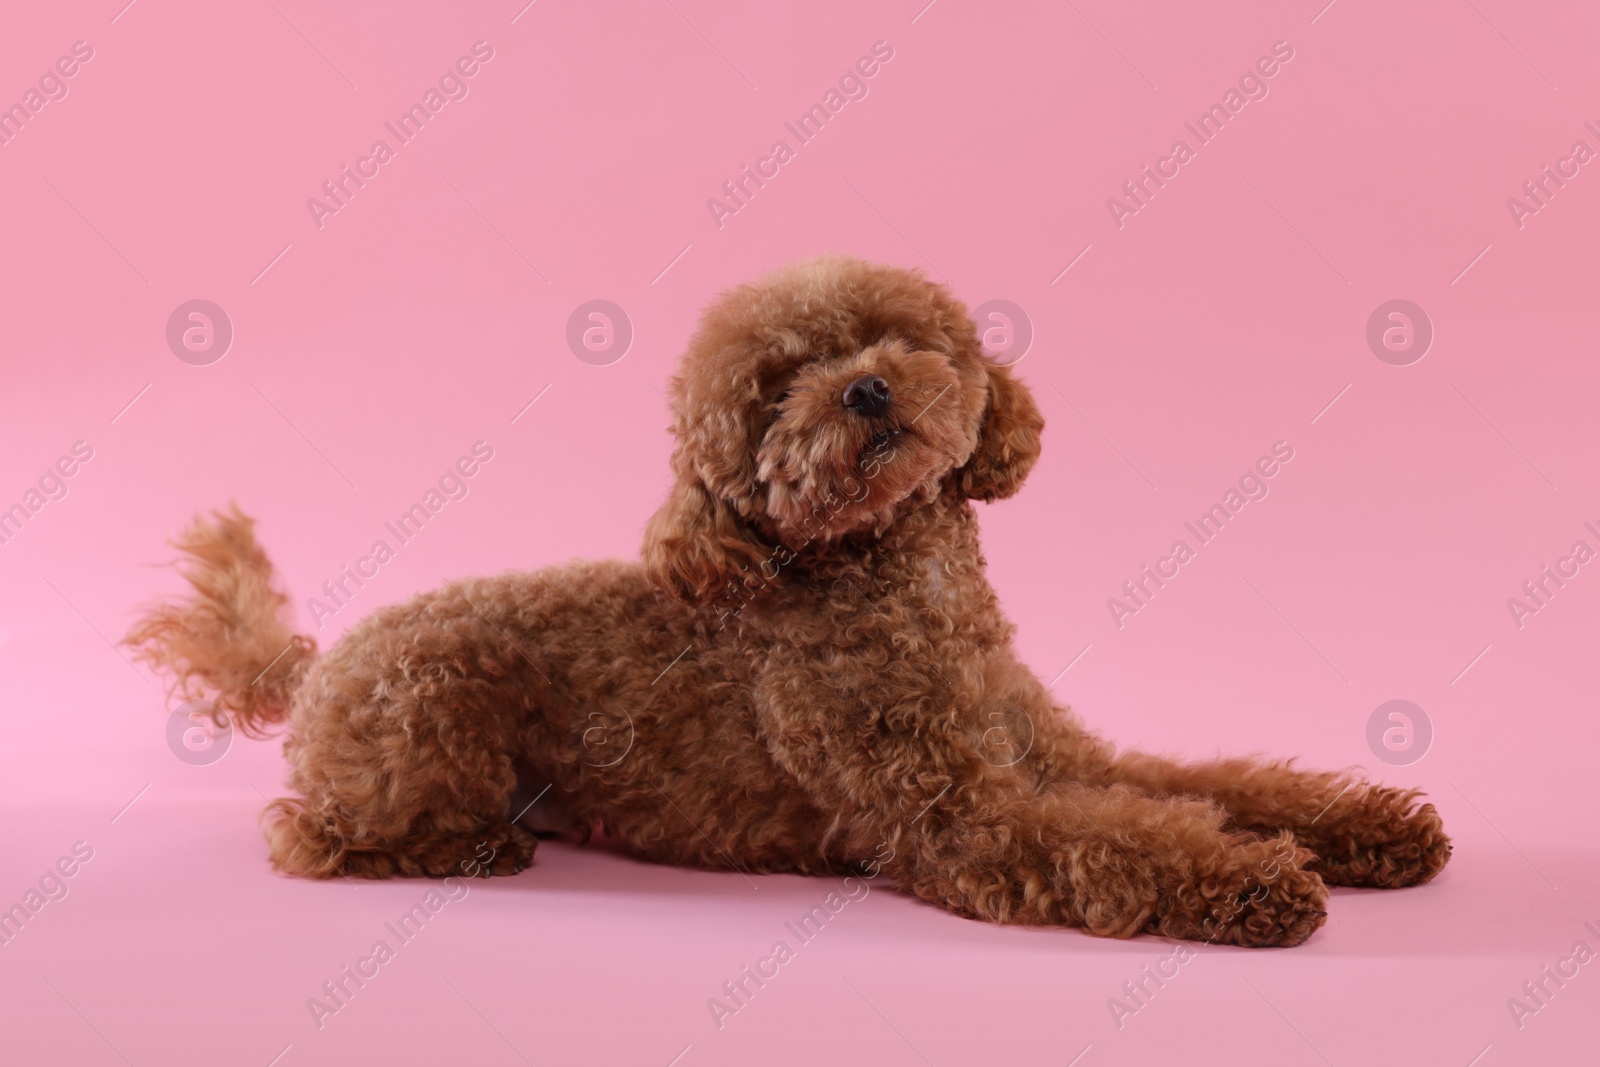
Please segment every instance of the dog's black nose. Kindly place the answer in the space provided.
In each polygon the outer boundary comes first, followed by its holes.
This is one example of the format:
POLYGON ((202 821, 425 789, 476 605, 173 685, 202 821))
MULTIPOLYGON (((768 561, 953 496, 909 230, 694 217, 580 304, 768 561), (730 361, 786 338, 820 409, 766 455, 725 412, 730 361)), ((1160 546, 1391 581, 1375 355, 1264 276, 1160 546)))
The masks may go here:
POLYGON ((843 407, 865 417, 880 416, 888 407, 891 394, 889 384, 881 377, 868 375, 860 377, 851 382, 844 391, 842 398, 843 407))

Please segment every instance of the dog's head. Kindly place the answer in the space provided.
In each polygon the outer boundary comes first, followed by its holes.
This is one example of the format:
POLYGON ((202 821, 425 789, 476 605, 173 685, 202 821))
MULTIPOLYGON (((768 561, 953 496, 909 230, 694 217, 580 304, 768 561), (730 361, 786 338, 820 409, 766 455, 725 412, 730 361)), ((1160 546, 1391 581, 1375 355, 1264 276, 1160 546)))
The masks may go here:
POLYGON ((1042 417, 1025 387, 1004 367, 984 359, 974 324, 961 303, 917 272, 833 255, 779 270, 757 283, 733 288, 708 309, 669 388, 674 417, 676 485, 645 531, 644 562, 655 582, 691 600, 704 600, 744 574, 759 573, 768 580, 795 551, 834 544, 846 534, 883 534, 900 516, 950 489, 972 499, 993 500, 1014 494, 1038 456, 1042 417))

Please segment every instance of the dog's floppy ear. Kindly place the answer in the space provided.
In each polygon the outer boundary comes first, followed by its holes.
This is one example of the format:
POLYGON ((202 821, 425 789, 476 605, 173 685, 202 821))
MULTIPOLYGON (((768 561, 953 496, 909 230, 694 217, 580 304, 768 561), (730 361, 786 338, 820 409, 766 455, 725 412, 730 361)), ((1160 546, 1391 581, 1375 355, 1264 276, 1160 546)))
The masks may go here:
POLYGON ((718 498, 679 458, 674 460, 679 476, 667 499, 646 525, 642 556, 647 576, 656 586, 691 603, 706 603, 749 573, 758 573, 759 565, 772 554, 727 501, 718 498))
POLYGON ((1007 367, 984 360, 988 386, 988 398, 976 448, 968 462, 957 472, 958 487, 965 496, 986 501, 1007 498, 1017 491, 1040 454, 1040 435, 1045 421, 1027 388, 1014 378, 1007 367))

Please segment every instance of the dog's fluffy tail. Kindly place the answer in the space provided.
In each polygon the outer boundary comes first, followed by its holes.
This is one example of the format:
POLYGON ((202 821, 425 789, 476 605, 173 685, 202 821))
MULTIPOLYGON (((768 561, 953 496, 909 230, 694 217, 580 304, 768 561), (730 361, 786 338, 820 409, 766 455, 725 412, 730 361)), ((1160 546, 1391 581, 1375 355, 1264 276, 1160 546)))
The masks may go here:
POLYGON ((177 565, 193 591, 181 600, 156 604, 131 628, 125 640, 150 667, 173 675, 173 692, 185 699, 207 698, 212 704, 211 716, 219 725, 230 723, 249 736, 261 736, 288 714, 290 697, 317 653, 314 639, 294 632, 286 620, 288 596, 276 587, 272 565, 254 537, 254 523, 233 504, 225 511, 215 511, 209 520, 201 516, 172 542, 184 555, 177 565))

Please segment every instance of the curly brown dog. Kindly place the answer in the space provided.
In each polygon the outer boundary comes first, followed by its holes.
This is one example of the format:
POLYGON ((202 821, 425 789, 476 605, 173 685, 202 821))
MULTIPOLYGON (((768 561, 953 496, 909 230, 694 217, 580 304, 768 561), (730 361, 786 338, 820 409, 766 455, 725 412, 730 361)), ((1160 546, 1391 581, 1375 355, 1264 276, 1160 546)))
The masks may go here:
POLYGON ((1010 369, 985 359, 964 305, 916 272, 827 256, 730 291, 707 311, 672 384, 675 487, 646 528, 642 562, 587 562, 455 583, 364 619, 320 658, 311 639, 293 633, 251 521, 235 510, 195 524, 179 541, 193 597, 153 609, 128 636, 146 660, 175 674, 178 693, 212 698, 217 714, 252 735, 287 718, 292 798, 268 808, 267 835, 276 868, 310 877, 454 874, 494 850, 483 873, 513 874, 531 862, 538 830, 602 828, 654 861, 747 872, 888 873, 899 886, 958 914, 998 922, 1071 925, 1119 938, 1142 932, 1251 946, 1299 944, 1325 921, 1326 885, 1398 887, 1428 881, 1451 854, 1436 811, 1408 791, 1250 758, 1191 763, 1125 751, 1089 733, 1013 653, 1011 626, 986 578, 973 502, 1012 496, 1038 457, 1043 418, 1010 369))

